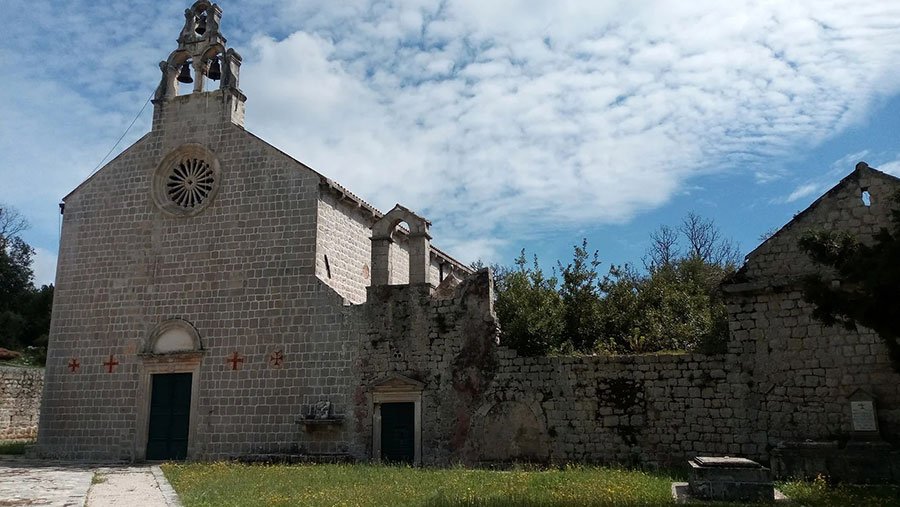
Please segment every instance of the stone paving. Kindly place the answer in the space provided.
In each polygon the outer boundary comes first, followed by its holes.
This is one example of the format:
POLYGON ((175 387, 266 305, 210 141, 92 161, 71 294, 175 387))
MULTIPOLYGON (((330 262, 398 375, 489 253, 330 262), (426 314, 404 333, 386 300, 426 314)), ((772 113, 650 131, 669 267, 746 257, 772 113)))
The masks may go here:
POLYGON ((101 507, 119 505, 150 507, 181 507, 177 495, 166 480, 158 466, 147 465, 139 466, 109 466, 93 464, 54 462, 2 457, 0 461, 0 507, 50 506, 69 507, 101 507))

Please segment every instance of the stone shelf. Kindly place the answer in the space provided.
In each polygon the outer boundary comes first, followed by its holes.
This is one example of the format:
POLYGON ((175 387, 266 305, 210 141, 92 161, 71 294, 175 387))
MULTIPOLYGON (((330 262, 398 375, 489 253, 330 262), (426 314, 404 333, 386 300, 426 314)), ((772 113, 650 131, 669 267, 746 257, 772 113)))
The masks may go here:
POLYGON ((343 424, 344 418, 342 417, 330 417, 325 419, 305 418, 296 420, 296 423, 302 425, 307 432, 323 428, 337 427, 343 424))

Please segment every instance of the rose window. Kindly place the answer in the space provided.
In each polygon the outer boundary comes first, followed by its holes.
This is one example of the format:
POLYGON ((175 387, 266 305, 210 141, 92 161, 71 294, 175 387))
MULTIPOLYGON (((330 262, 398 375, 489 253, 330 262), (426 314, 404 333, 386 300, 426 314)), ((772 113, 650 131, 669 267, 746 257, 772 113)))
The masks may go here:
POLYGON ((215 173, 208 163, 198 158, 187 158, 176 165, 170 174, 166 186, 166 192, 169 199, 178 206, 185 209, 192 209, 202 203, 210 195, 215 183, 215 173))
POLYGON ((162 211, 170 215, 184 217, 193 216, 201 212, 213 202, 222 184, 223 179, 219 160, 213 152, 199 144, 190 143, 182 145, 168 153, 160 162, 154 174, 152 184, 152 196, 155 203, 162 211))

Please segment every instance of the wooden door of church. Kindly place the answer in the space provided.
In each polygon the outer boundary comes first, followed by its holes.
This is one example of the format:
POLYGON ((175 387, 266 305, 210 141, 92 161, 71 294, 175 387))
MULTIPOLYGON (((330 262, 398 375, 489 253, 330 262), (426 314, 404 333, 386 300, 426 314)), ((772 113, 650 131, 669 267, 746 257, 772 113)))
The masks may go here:
POLYGON ((386 462, 413 464, 415 457, 415 440, 414 436, 415 420, 414 411, 415 403, 381 403, 381 459, 386 462))
POLYGON ((177 373, 173 374, 152 374, 152 386, 146 459, 151 460, 180 460, 185 459, 187 454, 192 376, 192 373, 177 373))

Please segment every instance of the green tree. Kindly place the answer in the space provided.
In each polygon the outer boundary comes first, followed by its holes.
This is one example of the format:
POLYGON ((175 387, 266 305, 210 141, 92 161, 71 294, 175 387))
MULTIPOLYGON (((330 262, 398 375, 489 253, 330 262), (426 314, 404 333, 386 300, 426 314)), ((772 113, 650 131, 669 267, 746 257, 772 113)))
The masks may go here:
POLYGON ((566 344, 575 350, 585 352, 593 349, 601 328, 600 289, 600 278, 597 269, 601 264, 597 250, 590 256, 586 237, 580 246, 575 245, 572 261, 565 266, 558 262, 562 280, 559 292, 562 304, 563 334, 566 344))
POLYGON ((723 235, 713 221, 704 219, 694 213, 688 213, 679 227, 661 226, 651 234, 651 244, 643 259, 647 274, 640 274, 630 266, 612 267, 602 283, 603 295, 601 306, 603 329, 596 346, 598 350, 619 353, 635 353, 665 350, 697 350, 716 352, 723 350, 727 337, 727 313, 718 287, 726 275, 734 271, 739 257, 737 247, 723 235))
POLYGON ((495 306, 501 325, 501 344, 511 347, 524 355, 536 355, 545 354, 559 347, 563 330, 562 319, 562 302, 556 288, 558 282, 555 276, 545 276, 535 255, 532 264, 529 268, 524 248, 515 262, 515 268, 509 269, 495 270, 495 278, 497 299, 495 306))
POLYGON ((50 310, 52 305, 53 289, 52 285, 36 289, 32 284, 33 277, 32 262, 34 250, 18 235, 28 227, 27 221, 13 208, 0 206, 0 347, 20 350, 30 346, 40 349, 36 355, 43 358, 49 332, 50 310))
POLYGON ((591 352, 632 353, 691 349, 713 352, 722 351, 727 337, 727 315, 718 286, 724 277, 735 269, 738 257, 736 248, 711 221, 690 212, 678 228, 662 226, 651 235, 651 246, 644 258, 646 273, 640 273, 630 265, 612 266, 604 277, 599 275, 599 252, 590 252, 586 239, 574 247, 573 258, 567 265, 557 262, 562 282, 554 276, 546 277, 540 268, 536 258, 529 268, 523 249, 512 270, 495 269, 497 299, 496 307, 502 330, 502 342, 525 354, 544 354, 550 352, 591 352))
POLYGON ((802 282, 804 299, 814 305, 813 316, 828 326, 841 325, 850 330, 856 330, 858 325, 872 329, 881 337, 888 349, 894 369, 900 373, 900 321, 897 317, 900 312, 900 218, 900 191, 891 198, 896 206, 891 213, 891 228, 882 228, 875 236, 872 245, 862 244, 857 238, 847 232, 816 230, 807 232, 800 238, 800 245, 815 263, 824 269, 817 273, 806 276, 802 282))

